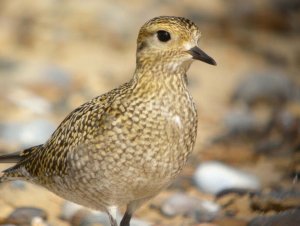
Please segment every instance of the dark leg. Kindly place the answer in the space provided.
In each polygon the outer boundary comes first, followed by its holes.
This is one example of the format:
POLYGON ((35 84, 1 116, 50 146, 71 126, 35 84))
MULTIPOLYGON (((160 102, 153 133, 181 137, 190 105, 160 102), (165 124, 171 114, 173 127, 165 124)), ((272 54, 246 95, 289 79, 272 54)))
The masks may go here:
POLYGON ((130 226, 130 219, 131 221, 132 214, 127 211, 126 211, 121 221, 120 226, 130 226))
POLYGON ((120 226, 130 226, 130 221, 134 212, 146 201, 152 197, 146 197, 148 198, 138 199, 140 200, 135 200, 131 202, 127 205, 127 208, 125 213, 121 221, 120 226))

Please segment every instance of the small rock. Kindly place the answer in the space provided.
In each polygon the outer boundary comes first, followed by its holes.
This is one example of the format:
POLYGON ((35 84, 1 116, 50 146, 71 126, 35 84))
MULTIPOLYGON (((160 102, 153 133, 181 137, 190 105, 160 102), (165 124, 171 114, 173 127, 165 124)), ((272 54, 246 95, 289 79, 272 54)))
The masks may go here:
POLYGON ((39 218, 42 220, 46 220, 47 218, 47 213, 43 210, 38 208, 30 207, 20 207, 16 209, 5 219, 5 223, 8 224, 15 224, 19 226, 31 225, 33 221, 35 218, 39 218))
POLYGON ((260 216, 256 217, 249 222, 248 226, 299 226, 300 224, 300 209, 291 209, 272 216, 260 216))
POLYGON ((196 222, 204 222, 211 221, 218 213, 220 208, 217 204, 210 201, 203 201, 198 199, 194 197, 188 196, 182 193, 177 193, 169 198, 162 204, 161 208, 161 212, 165 215, 169 217, 172 217, 178 215, 192 216, 193 217, 198 221, 196 222))
POLYGON ((240 188, 257 190, 260 188, 260 184, 259 180, 255 176, 237 169, 215 161, 211 161, 200 164, 196 171, 194 175, 194 180, 197 186, 202 190, 209 193, 216 194, 220 192, 225 189, 236 188, 240 188))
POLYGON ((11 181, 10 183, 13 188, 22 190, 25 189, 26 185, 26 182, 25 181, 17 180, 15 181, 11 181))
POLYGON ((256 133, 262 129, 264 125, 260 125, 262 124, 256 119, 254 114, 247 110, 243 110, 239 109, 238 110, 232 111, 226 114, 224 118, 224 123, 225 127, 228 132, 229 135, 236 135, 241 134, 248 135, 254 133, 256 133))
POLYGON ((252 105, 261 102, 268 104, 272 106, 276 105, 281 104, 292 98, 295 92, 295 88, 292 83, 285 74, 282 74, 276 71, 268 71, 264 72, 252 73, 246 76, 238 85, 232 97, 232 101, 239 101, 248 105, 252 105))
POLYGON ((7 142, 14 143, 12 144, 18 143, 22 146, 24 147, 28 147, 40 144, 46 142, 54 131, 56 127, 55 126, 55 125, 47 120, 39 119, 28 122, 22 123, 16 124, 18 123, 4 124, 0 125, 0 137, 7 142))
POLYGON ((254 210, 257 210, 265 212, 270 211, 277 211, 275 212, 283 211, 288 209, 300 207, 300 192, 298 191, 291 190, 287 191, 284 190, 280 191, 272 191, 269 193, 258 194, 252 197, 251 201, 251 205, 254 210))

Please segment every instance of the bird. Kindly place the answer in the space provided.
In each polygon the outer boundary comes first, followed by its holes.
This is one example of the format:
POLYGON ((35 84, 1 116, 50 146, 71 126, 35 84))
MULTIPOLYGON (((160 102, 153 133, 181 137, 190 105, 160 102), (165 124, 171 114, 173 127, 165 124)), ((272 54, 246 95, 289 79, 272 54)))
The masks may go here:
POLYGON ((0 163, 13 163, 15 164, 1 173, 0 182, 10 181, 19 179, 42 186, 61 197, 89 208, 106 212, 109 218, 111 226, 118 226, 117 213, 119 207, 127 207, 120 222, 120 226, 130 226, 130 221, 134 213, 140 206, 166 188, 181 171, 193 149, 196 140, 198 119, 195 104, 188 90, 188 79, 186 74, 191 64, 195 59, 216 66, 216 61, 202 50, 198 45, 201 34, 196 24, 187 18, 174 16, 158 16, 146 22, 140 29, 137 40, 136 59, 136 68, 131 79, 117 88, 94 98, 75 109, 65 118, 45 143, 17 152, 0 156, 0 163))

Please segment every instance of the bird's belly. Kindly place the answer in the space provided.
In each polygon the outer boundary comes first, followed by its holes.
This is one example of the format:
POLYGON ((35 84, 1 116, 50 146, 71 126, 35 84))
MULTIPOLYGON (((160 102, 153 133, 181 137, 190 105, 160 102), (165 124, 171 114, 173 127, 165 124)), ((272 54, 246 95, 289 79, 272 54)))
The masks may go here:
MULTIPOLYGON (((119 157, 117 161, 108 161, 112 156, 108 156, 102 163, 95 160, 90 161, 88 166, 82 170, 72 169, 72 173, 62 178, 57 177, 53 186, 47 186, 50 190, 63 197, 74 202, 96 209, 102 209, 106 206, 113 205, 125 205, 134 200, 153 197, 170 184, 180 171, 185 163, 189 151, 184 141, 173 141, 173 143, 169 142, 165 145, 153 144, 149 145, 146 149, 138 146, 138 149, 133 149, 129 152, 125 152, 119 157), (100 170, 93 170, 98 168, 100 170)), ((171 137, 160 137, 160 140, 168 139, 171 137)), ((165 136, 175 136, 171 133, 165 136)))

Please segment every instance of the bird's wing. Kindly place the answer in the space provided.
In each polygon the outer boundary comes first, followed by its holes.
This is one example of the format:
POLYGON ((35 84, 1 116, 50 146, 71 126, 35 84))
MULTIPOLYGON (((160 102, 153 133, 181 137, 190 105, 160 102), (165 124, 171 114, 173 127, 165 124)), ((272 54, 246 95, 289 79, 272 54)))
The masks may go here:
POLYGON ((99 96, 82 105, 74 110, 64 119, 45 144, 39 145, 16 153, 5 155, 0 157, 0 163, 8 162, 17 164, 3 172, 5 176, 14 177, 21 177, 24 172, 28 173, 31 177, 38 177, 46 174, 55 175, 59 175, 64 174, 67 166, 66 162, 67 160, 67 155, 73 150, 88 142, 88 141, 98 129, 102 117, 105 117, 106 110, 118 95, 128 84, 124 84, 121 88, 115 89, 105 94, 99 96))

